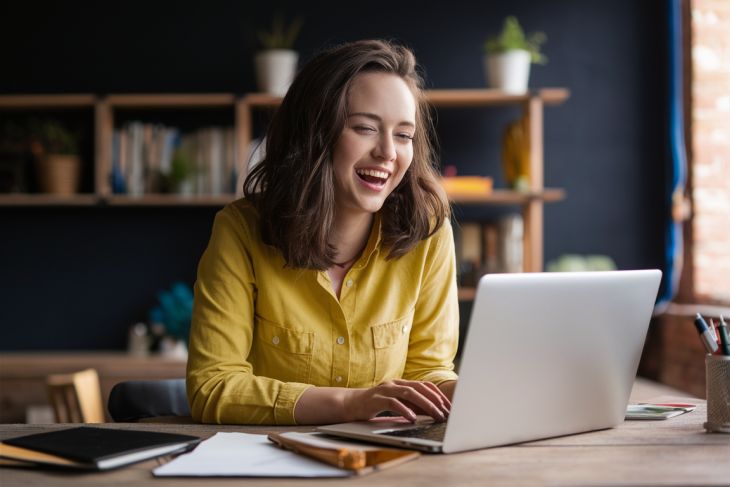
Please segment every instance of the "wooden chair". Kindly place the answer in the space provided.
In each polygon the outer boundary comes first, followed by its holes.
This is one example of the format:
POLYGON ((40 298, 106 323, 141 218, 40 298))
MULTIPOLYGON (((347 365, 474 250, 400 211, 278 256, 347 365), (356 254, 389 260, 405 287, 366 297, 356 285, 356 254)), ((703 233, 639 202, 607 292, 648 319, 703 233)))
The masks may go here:
POLYGON ((50 402, 53 408, 56 421, 60 423, 103 423, 105 419, 98 374, 95 369, 87 369, 75 373, 59 374, 52 374, 47 377, 47 388, 50 402))

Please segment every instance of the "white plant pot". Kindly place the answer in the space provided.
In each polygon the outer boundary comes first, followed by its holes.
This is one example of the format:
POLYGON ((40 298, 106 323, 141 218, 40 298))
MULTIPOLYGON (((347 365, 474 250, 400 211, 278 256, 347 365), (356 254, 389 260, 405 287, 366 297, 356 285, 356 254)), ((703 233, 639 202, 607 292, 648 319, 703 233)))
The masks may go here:
POLYGON ((496 54, 486 54, 484 57, 484 66, 488 83, 491 88, 496 88, 511 94, 523 94, 527 92, 531 60, 530 53, 524 50, 513 50, 502 53, 496 54))
POLYGON ((284 96, 293 80, 296 73, 298 58, 298 52, 287 49, 272 49, 259 52, 255 57, 255 63, 257 79, 259 90, 277 96, 284 96))

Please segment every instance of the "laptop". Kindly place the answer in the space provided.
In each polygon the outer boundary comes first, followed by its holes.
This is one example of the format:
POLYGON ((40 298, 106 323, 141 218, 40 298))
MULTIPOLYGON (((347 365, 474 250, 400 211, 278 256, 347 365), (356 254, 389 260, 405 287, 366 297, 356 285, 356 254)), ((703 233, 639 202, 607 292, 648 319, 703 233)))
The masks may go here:
POLYGON ((557 273, 491 274, 480 278, 459 368, 459 379, 453 396, 451 413, 446 423, 436 423, 423 416, 414 424, 382 417, 373 420, 323 426, 316 429, 326 434, 436 453, 450 453, 522 442, 614 427, 623 421, 661 279, 660 270, 557 273))

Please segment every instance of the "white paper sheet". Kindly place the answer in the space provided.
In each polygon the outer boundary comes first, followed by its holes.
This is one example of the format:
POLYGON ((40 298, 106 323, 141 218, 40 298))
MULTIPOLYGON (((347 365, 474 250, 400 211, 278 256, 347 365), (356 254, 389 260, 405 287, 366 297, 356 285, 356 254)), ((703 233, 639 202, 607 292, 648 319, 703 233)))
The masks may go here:
POLYGON ((257 477, 346 477, 352 475, 352 472, 340 469, 277 447, 263 435, 240 433, 218 432, 212 437, 200 443, 194 451, 180 456, 153 471, 155 476, 166 476, 225 477, 234 476, 257 477))

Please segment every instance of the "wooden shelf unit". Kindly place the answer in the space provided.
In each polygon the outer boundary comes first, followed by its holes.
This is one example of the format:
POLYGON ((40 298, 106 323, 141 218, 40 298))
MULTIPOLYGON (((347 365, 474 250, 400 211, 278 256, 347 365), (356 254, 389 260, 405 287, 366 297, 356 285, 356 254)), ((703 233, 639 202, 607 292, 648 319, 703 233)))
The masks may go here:
MULTIPOLYGON (((275 109, 283 98, 261 93, 251 93, 240 96, 228 93, 167 94, 112 94, 102 97, 91 94, 36 95, 0 95, 0 110, 88 107, 94 107, 95 133, 94 194, 63 198, 37 194, 0 194, 0 206, 77 206, 92 205, 129 206, 221 206, 234 199, 234 195, 209 196, 147 195, 136 197, 112 194, 109 178, 115 110, 128 108, 151 109, 231 108, 234 112, 236 145, 238 162, 246 160, 253 135, 253 110, 275 109)), ((529 118, 528 136, 531 143, 530 160, 530 186, 526 192, 497 189, 482 197, 451 197, 454 203, 466 205, 517 205, 521 207, 524 221, 524 271, 542 271, 543 259, 543 205, 547 202, 558 201, 566 197, 562 189, 544 189, 543 174, 543 106, 561 104, 570 97, 569 90, 562 88, 544 88, 521 95, 513 95, 491 89, 458 89, 426 90, 428 101, 436 108, 473 108, 510 105, 522 107, 523 115, 529 118)))

